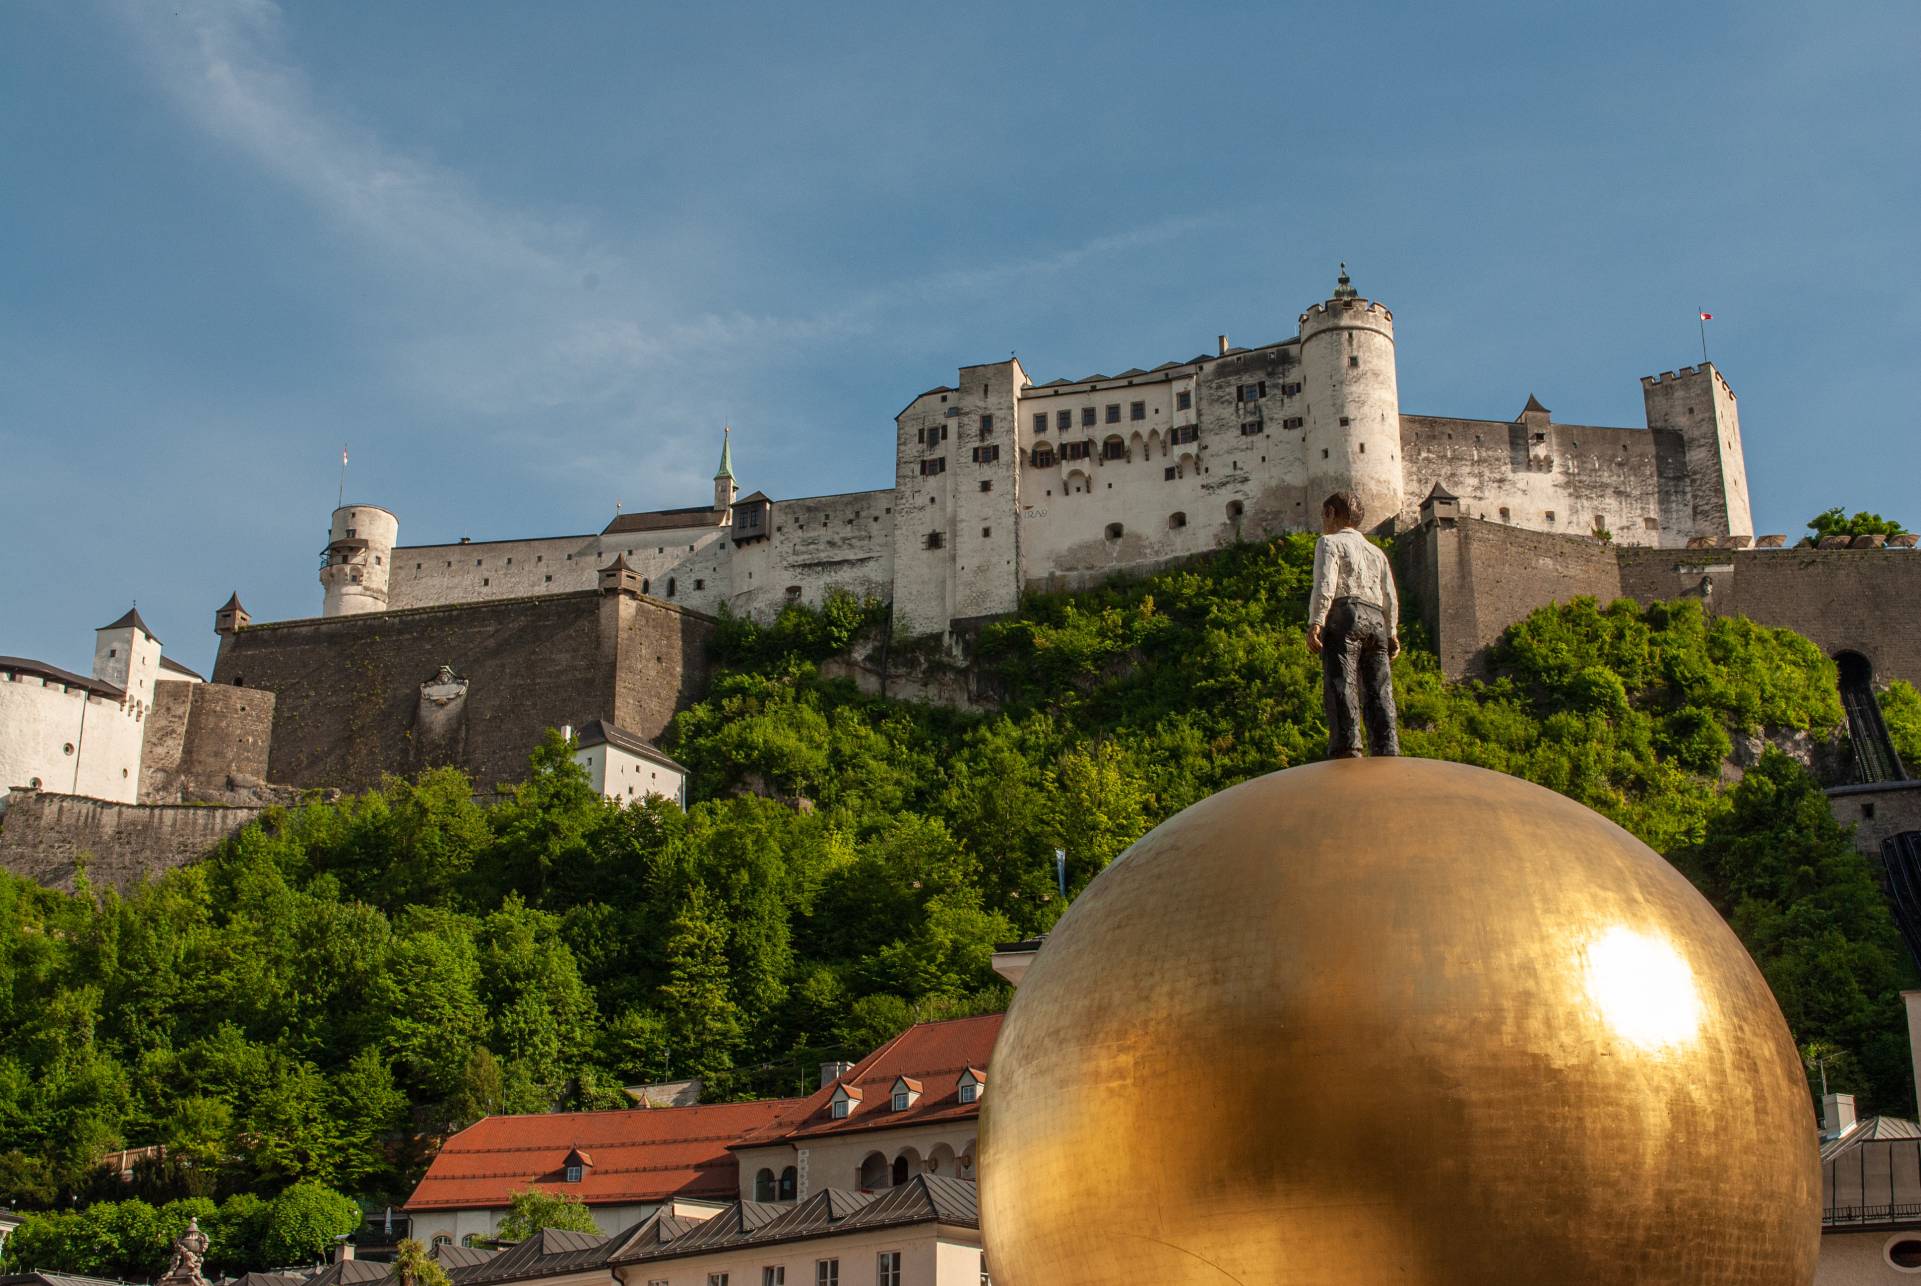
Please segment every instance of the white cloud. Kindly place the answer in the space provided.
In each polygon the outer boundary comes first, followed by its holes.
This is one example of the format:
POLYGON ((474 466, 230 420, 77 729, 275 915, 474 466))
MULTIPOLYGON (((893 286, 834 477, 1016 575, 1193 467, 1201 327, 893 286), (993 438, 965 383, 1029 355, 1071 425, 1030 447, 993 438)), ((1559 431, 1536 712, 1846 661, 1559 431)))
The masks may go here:
POLYGON ((491 201, 457 172, 406 150, 320 95, 291 55, 281 8, 271 0, 125 0, 119 11, 160 87, 187 119, 301 197, 367 257, 388 293, 368 306, 394 338, 387 348, 396 395, 484 427, 529 470, 599 479, 640 440, 647 441, 655 495, 630 497, 636 504, 672 499, 705 488, 710 438, 720 417, 753 415, 763 408, 717 407, 709 393, 742 363, 772 353, 792 358, 926 314, 928 302, 980 297, 1035 276, 1066 273, 1191 233, 1208 221, 1173 219, 1021 259, 957 268, 850 291, 804 316, 704 310, 698 292, 714 292, 715 282, 675 279, 676 249, 598 238, 580 220, 491 201), (568 423, 566 445, 525 427, 568 423))

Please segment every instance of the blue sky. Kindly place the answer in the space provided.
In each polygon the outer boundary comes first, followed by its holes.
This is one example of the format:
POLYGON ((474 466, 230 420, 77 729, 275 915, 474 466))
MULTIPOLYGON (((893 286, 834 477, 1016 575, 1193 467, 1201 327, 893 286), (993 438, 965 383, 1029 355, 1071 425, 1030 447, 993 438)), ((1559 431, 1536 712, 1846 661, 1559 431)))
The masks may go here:
POLYGON ((1904 4, 1312 5, 707 5, 6 0, 0 32, 0 650, 85 669, 93 633, 134 599, 176 658, 210 664, 212 612, 235 588, 260 619, 311 615, 342 443, 351 446, 350 497, 395 509, 404 543, 595 531, 614 510, 700 502, 728 421, 742 484, 784 496, 889 485, 893 413, 962 364, 1018 354, 1038 380, 1190 357, 1226 330, 1238 344, 1284 339, 1345 258, 1362 290, 1396 309, 1402 403, 1411 412, 1510 418, 1532 390, 1566 422, 1642 424, 1638 376, 1698 360, 1697 306, 1715 312, 1708 342, 1740 398, 1757 526, 1791 533, 1831 503, 1919 522, 1913 371, 1921 340, 1916 89, 1921 7, 1904 4))

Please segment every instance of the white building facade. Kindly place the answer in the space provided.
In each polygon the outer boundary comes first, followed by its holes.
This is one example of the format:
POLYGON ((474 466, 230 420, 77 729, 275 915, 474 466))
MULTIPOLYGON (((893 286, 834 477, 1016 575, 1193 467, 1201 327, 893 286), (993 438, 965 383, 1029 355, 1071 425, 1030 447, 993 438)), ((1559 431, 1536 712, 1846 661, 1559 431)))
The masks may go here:
POLYGON ((1371 527, 1409 523, 1435 485, 1460 499, 1463 513, 1538 530, 1592 534, 1622 543, 1678 547, 1698 538, 1752 537, 1736 398, 1719 371, 1706 364, 1644 378, 1645 428, 1560 425, 1532 396, 1513 422, 1412 415, 1399 406, 1394 314, 1383 304, 1360 297, 1343 270, 1333 296, 1299 315, 1293 337, 1251 349, 1219 337, 1214 352, 1153 367, 1036 384, 1017 360, 960 368, 955 382, 916 396, 895 419, 896 485, 892 489, 795 499, 739 494, 726 444, 710 505, 617 516, 596 534, 400 547, 394 514, 375 505, 345 505, 333 515, 322 574, 325 616, 591 589, 597 569, 623 557, 652 595, 703 611, 770 617, 790 602, 816 603, 835 589, 892 603, 895 635, 922 636, 1014 610, 1023 589, 1076 587, 1118 574, 1145 571, 1238 542, 1317 527, 1320 500, 1337 489, 1358 494, 1371 527))
POLYGON ((166 660, 158 641, 134 609, 98 631, 91 676, 83 676, 20 657, 0 657, 0 802, 13 790, 39 790, 131 803, 139 798, 146 720, 153 707, 157 686, 164 682, 199 683, 199 676, 166 660))

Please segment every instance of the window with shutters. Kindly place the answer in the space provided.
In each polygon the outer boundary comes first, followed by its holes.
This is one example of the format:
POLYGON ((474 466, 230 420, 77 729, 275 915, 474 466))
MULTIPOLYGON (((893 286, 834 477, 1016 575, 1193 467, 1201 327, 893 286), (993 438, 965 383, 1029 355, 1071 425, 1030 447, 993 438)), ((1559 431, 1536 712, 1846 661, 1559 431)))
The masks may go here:
POLYGON ((973 449, 973 458, 976 463, 985 464, 997 462, 999 455, 999 449, 997 444, 977 447, 973 449))
POLYGON ((1251 436, 1260 434, 1264 432, 1264 422, 1259 420, 1241 422, 1240 430, 1241 436, 1251 436))
POLYGON ((945 469, 945 457, 933 457, 920 460, 920 472, 922 476, 932 476, 944 473, 945 469))
POLYGON ((1184 425, 1175 427, 1170 433, 1170 442, 1176 445, 1195 443, 1198 439, 1198 425, 1184 425))
POLYGON ((1062 443, 1059 453, 1061 460, 1083 460, 1090 457, 1092 444, 1088 441, 1062 443))
POLYGON ((1304 417, 1287 417, 1282 420, 1282 426, 1284 430, 1294 430, 1303 428, 1304 424, 1304 417))

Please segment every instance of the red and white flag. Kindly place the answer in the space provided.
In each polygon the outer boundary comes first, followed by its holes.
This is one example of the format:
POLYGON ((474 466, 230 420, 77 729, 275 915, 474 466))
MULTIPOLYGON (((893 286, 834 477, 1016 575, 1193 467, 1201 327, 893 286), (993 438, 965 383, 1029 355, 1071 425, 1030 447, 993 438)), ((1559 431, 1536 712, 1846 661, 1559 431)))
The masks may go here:
POLYGON ((1713 315, 1710 313, 1702 310, 1699 314, 1700 320, 1704 321, 1713 319, 1713 315))
MULTIPOLYGON (((348 463, 348 451, 343 447, 342 456, 342 462, 344 468, 348 463)), ((1703 314, 1704 318, 1707 314, 1703 314)))

